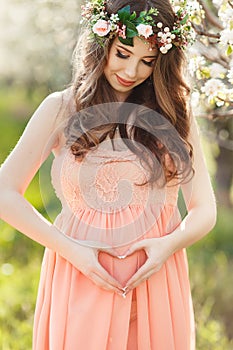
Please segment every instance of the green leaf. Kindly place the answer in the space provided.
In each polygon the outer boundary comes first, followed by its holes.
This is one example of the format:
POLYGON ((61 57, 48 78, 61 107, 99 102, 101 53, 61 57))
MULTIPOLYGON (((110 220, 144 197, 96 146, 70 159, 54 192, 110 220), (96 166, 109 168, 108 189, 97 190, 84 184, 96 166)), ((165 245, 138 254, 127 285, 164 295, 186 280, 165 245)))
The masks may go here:
POLYGON ((133 38, 138 35, 138 32, 136 32, 132 30, 127 28, 126 32, 128 32, 126 34, 127 38, 133 38))
POLYGON ((230 45, 229 45, 226 52, 226 55, 229 56, 232 54, 233 50, 232 46, 230 45))
POLYGON ((118 37, 119 41, 125 45, 132 46, 133 47, 134 46, 133 42, 133 38, 130 38, 124 39, 120 37, 118 37))
POLYGON ((135 11, 130 15, 130 19, 129 17, 130 21, 131 21, 137 18, 135 17, 137 16, 135 11))
POLYGON ((189 15, 188 13, 180 22, 181 25, 186 24, 187 20, 188 22, 189 15))
POLYGON ((148 13, 149 14, 151 14, 152 16, 152 14, 156 16, 158 15, 158 10, 155 8, 151 8, 148 13))
POLYGON ((118 13, 117 13, 121 22, 124 23, 125 23, 125 21, 130 19, 130 5, 128 5, 118 11, 118 13))
POLYGON ((131 22, 130 21, 126 21, 126 23, 125 23, 127 27, 127 29, 129 29, 136 32, 137 34, 137 29, 135 25, 131 22))
POLYGON ((141 11, 139 17, 144 17, 147 13, 147 11, 141 11))
POLYGON ((177 35, 181 34, 180 33, 180 29, 174 29, 176 30, 172 30, 171 33, 177 35))
POLYGON ((138 32, 136 26, 131 22, 127 21, 125 22, 126 26, 126 34, 127 38, 132 38, 138 35, 138 32))

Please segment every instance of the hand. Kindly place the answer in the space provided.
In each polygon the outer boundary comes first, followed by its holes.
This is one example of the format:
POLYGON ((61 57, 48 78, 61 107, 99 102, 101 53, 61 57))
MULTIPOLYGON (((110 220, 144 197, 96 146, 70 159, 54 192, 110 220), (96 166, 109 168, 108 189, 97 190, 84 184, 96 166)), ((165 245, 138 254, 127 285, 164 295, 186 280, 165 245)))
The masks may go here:
POLYGON ((71 239, 72 243, 71 249, 69 251, 67 259, 81 272, 99 287, 104 289, 108 291, 116 292, 122 296, 123 291, 123 286, 109 274, 99 262, 98 257, 100 251, 105 251, 105 248, 101 248, 91 247, 83 244, 79 241, 71 239))
POLYGON ((169 240, 166 238, 169 236, 165 236, 158 238, 154 238, 142 240, 132 245, 128 251, 127 256, 139 250, 144 250, 148 258, 146 261, 138 270, 127 283, 125 287, 125 292, 126 294, 133 289, 143 282, 148 279, 155 273, 159 271, 164 263, 169 257, 172 253, 171 249, 169 245, 169 240))

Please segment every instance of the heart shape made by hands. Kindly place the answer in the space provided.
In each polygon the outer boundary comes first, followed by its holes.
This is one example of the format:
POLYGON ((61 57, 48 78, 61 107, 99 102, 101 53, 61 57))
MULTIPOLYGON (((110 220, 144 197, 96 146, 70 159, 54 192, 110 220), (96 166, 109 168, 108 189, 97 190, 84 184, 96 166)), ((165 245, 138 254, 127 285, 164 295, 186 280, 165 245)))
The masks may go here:
POLYGON ((99 252, 98 259, 100 263, 109 274, 111 275, 124 287, 131 278, 146 261, 147 260, 147 256, 144 250, 142 249, 134 253, 123 258, 118 257, 102 251, 99 252))

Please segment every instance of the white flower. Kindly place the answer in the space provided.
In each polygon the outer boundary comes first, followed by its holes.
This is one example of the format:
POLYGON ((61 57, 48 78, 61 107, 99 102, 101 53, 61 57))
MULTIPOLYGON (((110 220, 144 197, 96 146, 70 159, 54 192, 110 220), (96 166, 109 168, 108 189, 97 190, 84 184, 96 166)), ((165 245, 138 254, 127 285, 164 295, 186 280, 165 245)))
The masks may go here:
POLYGON ((170 43, 169 43, 165 45, 165 47, 167 50, 167 51, 171 49, 172 48, 172 44, 170 43))
POLYGON ((225 87, 222 81, 218 79, 209 79, 201 89, 203 93, 210 98, 216 97, 218 95, 225 89, 225 87))
POLYGON ((224 0, 213 0, 213 4, 218 8, 221 6, 224 0))
POLYGON ((157 25, 158 28, 162 28, 163 26, 162 22, 158 22, 157 25))
POLYGON ((166 33, 171 31, 170 30, 168 27, 165 27, 164 29, 164 33, 165 31, 166 33))
POLYGON ((167 41, 167 37, 166 33, 164 34, 162 33, 161 37, 160 35, 161 39, 160 41, 164 43, 167 41))
POLYGON ((228 24, 229 26, 231 22, 233 17, 233 9, 227 2, 226 6, 221 7, 218 13, 219 17, 222 22, 224 26, 224 27, 228 27, 228 24))
POLYGON ((201 56, 196 56, 191 58, 190 58, 188 66, 188 71, 190 72, 191 76, 194 76, 198 69, 199 69, 206 64, 206 63, 205 59, 201 56))
POLYGON ((93 32, 98 35, 102 37, 107 35, 110 32, 111 28, 108 22, 104 20, 98 20, 94 26, 93 27, 93 32))
POLYGON ((117 31, 118 26, 116 26, 118 25, 112 22, 110 24, 110 31, 117 31))
POLYGON ((220 34, 221 36, 220 38, 220 42, 224 45, 233 45, 233 30, 227 29, 223 30, 220 34))
POLYGON ((231 84, 233 84, 233 66, 229 71, 229 73, 227 75, 228 79, 231 84))
POLYGON ((160 46, 160 51, 162 54, 166 54, 168 51, 168 49, 166 47, 162 46, 161 48, 160 46))
POLYGON ((120 19, 119 18, 118 14, 111 14, 110 20, 114 22, 115 23, 119 22, 120 19))
POLYGON ((198 1, 192 0, 194 1, 187 2, 186 9, 186 11, 192 15, 196 12, 200 11, 200 5, 198 1))
POLYGON ((213 63, 210 67, 210 72, 211 78, 224 78, 225 75, 227 70, 221 65, 217 63, 213 63))
POLYGON ((147 38, 154 33, 153 32, 152 26, 143 24, 139 24, 136 28, 137 28, 138 34, 141 36, 145 36, 143 37, 147 38))

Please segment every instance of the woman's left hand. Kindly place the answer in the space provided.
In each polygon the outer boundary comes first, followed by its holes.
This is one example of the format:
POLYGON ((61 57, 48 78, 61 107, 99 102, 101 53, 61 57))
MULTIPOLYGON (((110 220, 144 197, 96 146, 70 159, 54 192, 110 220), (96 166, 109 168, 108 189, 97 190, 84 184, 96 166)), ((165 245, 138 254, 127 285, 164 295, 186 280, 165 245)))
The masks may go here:
POLYGON ((163 237, 147 239, 139 241, 131 246, 127 253, 127 256, 135 252, 143 249, 147 256, 147 260, 138 270, 127 283, 124 289, 126 294, 133 289, 143 282, 151 277, 152 275, 160 270, 162 266, 172 253, 172 251, 169 242, 168 236, 163 236, 163 237))

